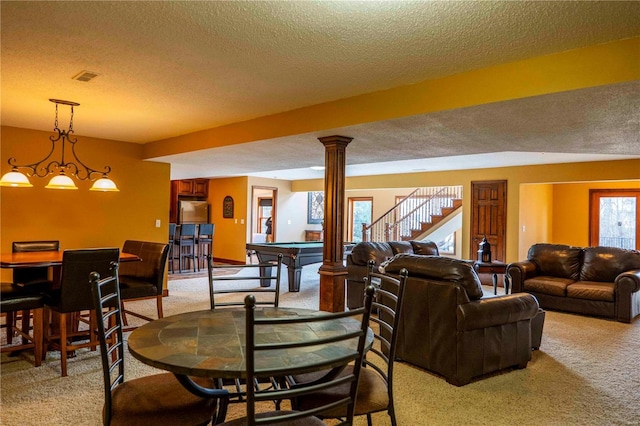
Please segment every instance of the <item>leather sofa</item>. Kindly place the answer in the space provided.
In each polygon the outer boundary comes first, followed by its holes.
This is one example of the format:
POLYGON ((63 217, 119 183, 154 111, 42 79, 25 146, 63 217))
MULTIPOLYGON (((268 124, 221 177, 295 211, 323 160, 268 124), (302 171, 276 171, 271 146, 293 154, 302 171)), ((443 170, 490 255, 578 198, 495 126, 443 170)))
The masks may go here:
POLYGON ((363 303, 364 285, 364 279, 367 275, 369 262, 373 260, 375 269, 382 263, 400 253, 409 253, 423 255, 439 255, 438 246, 432 241, 425 240, 421 241, 403 241, 381 242, 361 242, 357 244, 352 248, 351 252, 346 254, 347 280, 346 288, 347 298, 347 308, 352 309, 361 307, 363 303))
POLYGON ((535 295, 542 308, 610 318, 614 318, 619 321, 628 323, 640 314, 640 251, 598 246, 585 248, 556 244, 535 244, 529 249, 526 261, 512 263, 507 266, 507 274, 511 277, 512 292, 525 292, 535 295))
POLYGON ((380 266, 386 274, 397 276, 404 267, 408 272, 397 338, 396 358, 410 363, 443 376, 449 383, 460 386, 489 373, 511 368, 525 368, 531 358, 532 338, 532 319, 538 315, 539 306, 535 296, 524 293, 495 296, 484 296, 481 283, 473 267, 473 262, 436 256, 423 256, 411 254, 399 254, 380 266))

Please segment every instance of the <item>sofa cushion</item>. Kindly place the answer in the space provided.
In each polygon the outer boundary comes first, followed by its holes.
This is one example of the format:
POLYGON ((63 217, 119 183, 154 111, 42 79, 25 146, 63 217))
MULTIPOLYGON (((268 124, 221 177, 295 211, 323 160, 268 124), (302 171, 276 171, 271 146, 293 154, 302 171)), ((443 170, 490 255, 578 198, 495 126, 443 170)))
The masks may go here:
POLYGON ((584 257, 583 264, 580 276, 580 281, 592 281, 613 283, 618 275, 623 272, 635 269, 640 269, 640 251, 620 249, 621 248, 598 246, 600 247, 589 247, 584 249, 584 257))
POLYGON ((524 290, 530 292, 534 292, 547 294, 557 296, 566 297, 567 293, 567 287, 576 282, 571 279, 548 276, 536 276, 538 277, 531 278, 524 281, 524 290))
POLYGON ((572 298, 592 300, 614 302, 614 290, 615 286, 613 282, 608 283, 588 281, 579 281, 573 284, 572 284, 567 287, 567 296, 572 298))
POLYGON ((438 246, 435 242, 427 240, 419 241, 412 240, 410 243, 412 247, 415 254, 422 255, 434 255, 438 256, 439 254, 438 246))
POLYGON ((406 268, 411 278, 427 278, 453 282, 464 288, 470 300, 477 300, 483 297, 483 293, 481 283, 473 267, 474 262, 437 256, 427 256, 404 253, 396 255, 388 261, 381 264, 381 272, 392 274, 397 274, 404 268, 406 268))
POLYGON ((534 263, 538 269, 540 275, 570 279, 575 281, 579 279, 581 259, 583 249, 578 247, 572 247, 567 245, 553 244, 535 244, 529 250, 528 255, 528 259, 534 263))
POLYGON ((403 253, 412 253, 414 252, 413 247, 409 241, 390 241, 388 243, 392 250, 394 255, 396 254, 403 253))
POLYGON ((351 262, 355 265, 367 265, 369 260, 373 260, 377 266, 378 265, 383 262, 392 257, 394 254, 389 244, 385 242, 361 242, 354 246, 351 252, 351 262))

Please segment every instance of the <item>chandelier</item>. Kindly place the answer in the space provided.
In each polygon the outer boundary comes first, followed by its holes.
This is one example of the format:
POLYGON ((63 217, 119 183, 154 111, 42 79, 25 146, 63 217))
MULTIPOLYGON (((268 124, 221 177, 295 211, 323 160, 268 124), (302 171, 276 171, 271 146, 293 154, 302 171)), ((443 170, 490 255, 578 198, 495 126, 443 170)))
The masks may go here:
POLYGON ((74 107, 81 105, 75 102, 55 99, 48 99, 55 104, 55 121, 54 130, 57 134, 49 137, 52 144, 49 154, 43 159, 35 163, 22 165, 16 164, 16 158, 9 158, 8 163, 13 168, 0 179, 0 186, 17 187, 33 187, 28 178, 32 176, 43 177, 56 173, 45 187, 49 189, 69 189, 74 190, 78 189, 72 177, 81 180, 95 181, 90 190, 95 191, 119 191, 115 183, 107 177, 111 170, 108 165, 101 171, 89 167, 80 160, 75 152, 75 146, 78 138, 73 138, 73 123, 74 107), (68 105, 71 111, 69 127, 66 131, 59 128, 58 123, 58 105, 68 105), (59 160, 52 158, 57 146, 61 147, 59 160), (65 156, 65 149, 71 153, 72 161, 68 161, 69 155, 65 156), (18 169, 27 169, 26 175, 18 169))

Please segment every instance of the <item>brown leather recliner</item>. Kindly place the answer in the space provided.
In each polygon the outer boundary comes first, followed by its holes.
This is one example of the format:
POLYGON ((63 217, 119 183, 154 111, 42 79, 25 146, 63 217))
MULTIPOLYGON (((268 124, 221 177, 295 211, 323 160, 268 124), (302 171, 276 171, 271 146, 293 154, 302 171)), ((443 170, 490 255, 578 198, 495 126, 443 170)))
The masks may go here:
POLYGON ((531 357, 532 340, 531 333, 531 320, 538 312, 539 306, 535 297, 525 293, 496 296, 484 296, 480 282, 471 262, 436 256, 422 256, 410 254, 400 254, 380 266, 387 274, 396 275, 405 267, 409 274, 405 289, 405 302, 402 309, 398 331, 397 358, 441 375, 451 384, 461 386, 482 375, 512 367, 525 368, 531 357))

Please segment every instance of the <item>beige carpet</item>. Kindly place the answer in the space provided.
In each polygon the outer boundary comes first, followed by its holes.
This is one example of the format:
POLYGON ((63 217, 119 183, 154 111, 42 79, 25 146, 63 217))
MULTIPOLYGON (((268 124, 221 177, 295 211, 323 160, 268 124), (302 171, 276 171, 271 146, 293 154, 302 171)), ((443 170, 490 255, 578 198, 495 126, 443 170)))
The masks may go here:
MULTIPOLYGON (((640 320, 630 325, 611 321, 548 311, 540 351, 535 351, 527 369, 510 371, 477 381, 460 388, 450 385, 443 379, 407 364, 397 363, 395 382, 397 417, 400 426, 439 425, 640 425, 640 320)), ((69 377, 61 378, 59 360, 55 353, 49 355, 41 367, 33 368, 31 355, 27 353, 14 357, 2 354, 0 369, 1 397, 0 425, 100 425, 103 400, 102 374, 98 352, 83 351, 69 363, 69 377)), ((170 296, 164 300, 166 315, 208 308, 207 283, 204 277, 169 281, 170 296)), ((281 301, 282 306, 318 307, 318 268, 304 267, 301 293, 288 293, 285 277, 281 301)), ((131 378, 158 372, 128 356, 126 362, 126 377, 131 378)), ((374 426, 390 425, 385 413, 374 415, 374 426)), ((154 312, 155 302, 135 302, 139 310, 154 312)), ((243 405, 231 406, 229 419, 243 414, 243 405)), ((365 419, 358 419, 356 425, 366 425, 365 419)))

